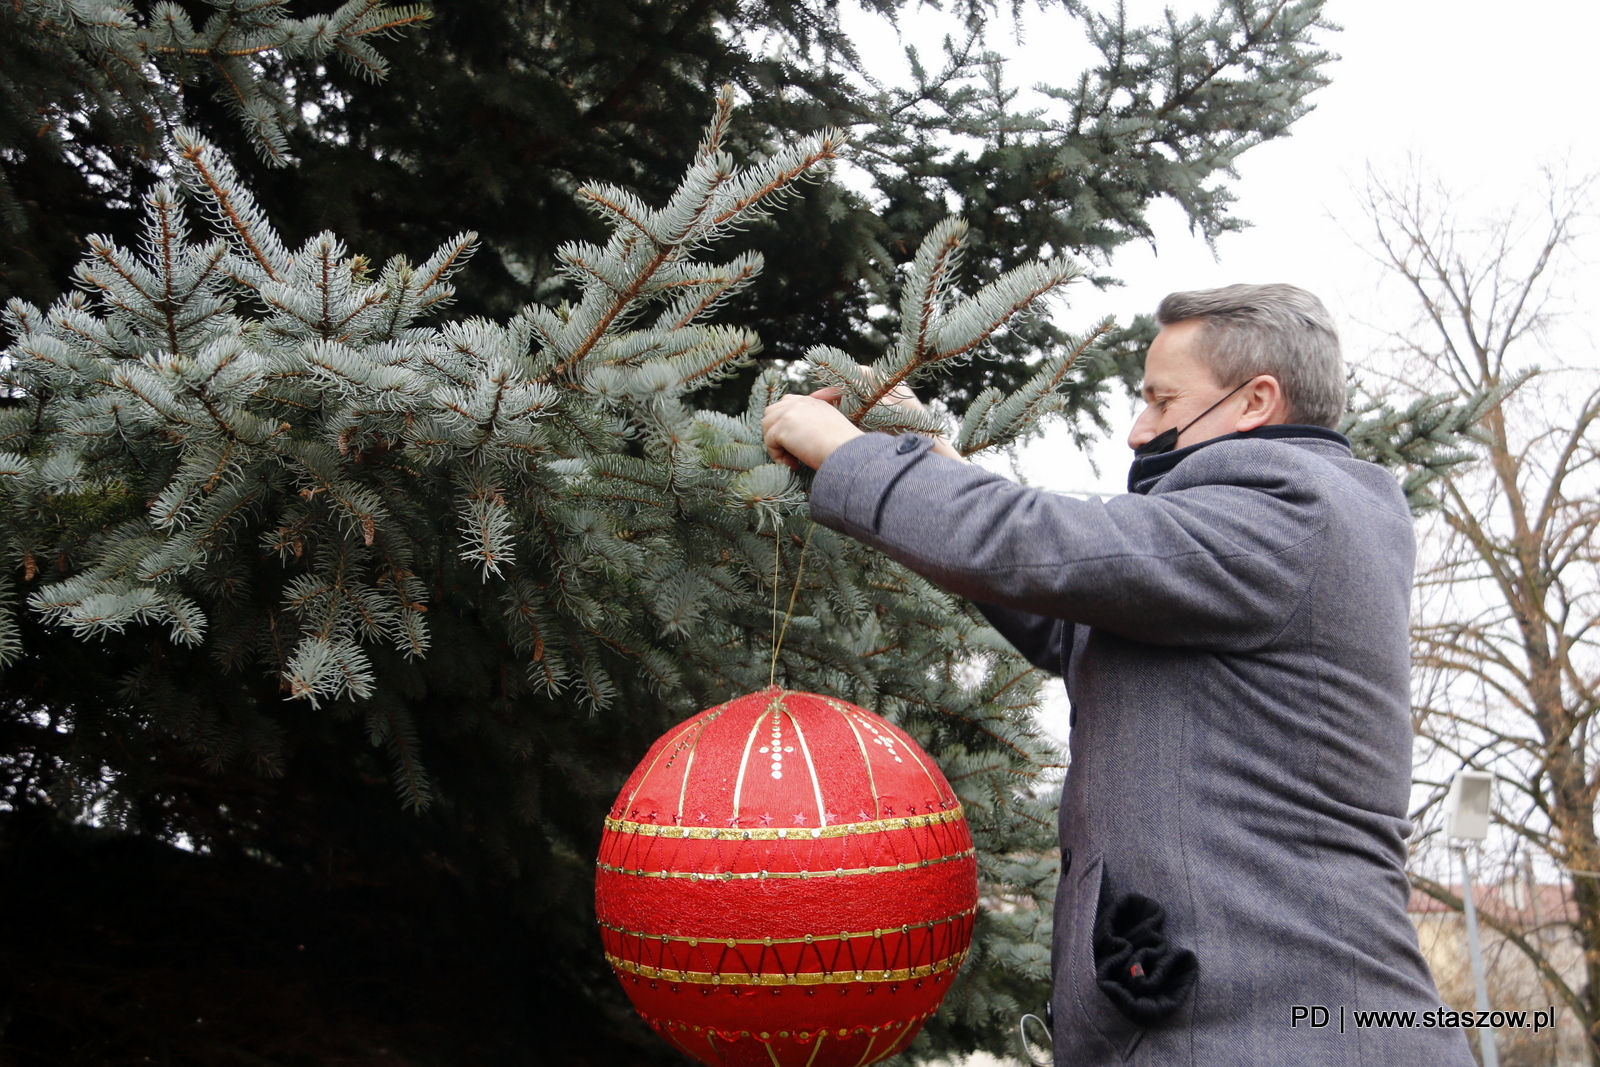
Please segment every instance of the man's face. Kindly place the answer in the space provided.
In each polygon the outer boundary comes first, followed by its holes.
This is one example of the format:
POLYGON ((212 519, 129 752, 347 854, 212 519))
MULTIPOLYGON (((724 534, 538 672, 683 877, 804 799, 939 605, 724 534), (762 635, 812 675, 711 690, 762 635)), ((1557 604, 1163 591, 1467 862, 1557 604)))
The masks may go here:
MULTIPOLYGON (((1214 378, 1210 370, 1194 353, 1203 322, 1194 318, 1170 324, 1161 329, 1148 351, 1142 393, 1146 406, 1137 418, 1128 438, 1129 448, 1136 449, 1169 428, 1186 426, 1229 391, 1214 378)), ((1246 393, 1240 393, 1207 414, 1181 435, 1176 447, 1182 447, 1232 432, 1246 403, 1246 393)))

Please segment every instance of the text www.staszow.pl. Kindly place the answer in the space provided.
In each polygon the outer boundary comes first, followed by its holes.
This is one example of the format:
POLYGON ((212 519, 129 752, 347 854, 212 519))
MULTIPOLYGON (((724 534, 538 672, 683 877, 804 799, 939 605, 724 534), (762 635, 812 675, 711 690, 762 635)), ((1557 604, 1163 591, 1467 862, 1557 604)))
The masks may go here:
POLYGON ((1420 1012, 1413 1010, 1355 1010, 1339 1006, 1336 1017, 1330 1008, 1319 1005, 1291 1006, 1290 1023, 1292 1028, 1322 1029, 1336 1024, 1340 1033, 1345 1032, 1347 1027, 1354 1029, 1413 1028, 1462 1028, 1485 1027, 1497 1029, 1530 1029, 1537 1032, 1554 1026, 1556 1017, 1554 1004, 1545 1009, 1504 1011, 1459 1011, 1442 1007, 1420 1012))

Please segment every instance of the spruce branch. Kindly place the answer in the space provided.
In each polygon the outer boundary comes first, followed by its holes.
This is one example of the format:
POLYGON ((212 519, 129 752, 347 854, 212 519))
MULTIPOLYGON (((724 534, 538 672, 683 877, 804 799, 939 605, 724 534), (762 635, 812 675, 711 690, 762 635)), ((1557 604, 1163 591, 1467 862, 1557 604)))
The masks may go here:
POLYGON ((258 272, 268 280, 278 281, 287 266, 288 254, 251 194, 242 186, 232 166, 221 153, 190 128, 182 127, 173 133, 180 178, 211 212, 225 238, 247 266, 241 278, 248 286, 258 272))
MULTIPOLYGON (((738 225, 761 216, 798 181, 814 173, 819 166, 836 158, 845 138, 835 130, 812 136, 743 171, 720 150, 733 97, 729 86, 718 97, 716 117, 676 193, 659 212, 613 189, 583 187, 578 196, 618 222, 619 230, 603 249, 577 242, 562 246, 557 255, 584 289, 584 298, 560 330, 552 332, 559 357, 551 373, 558 378, 569 376, 597 350, 619 324, 636 311, 638 302, 698 284, 680 271, 692 253, 738 225)), ((674 309, 674 318, 685 324, 752 278, 760 263, 747 259, 723 269, 721 278, 699 280, 698 286, 712 289, 702 307, 674 309)))
POLYGON ((955 447, 965 457, 990 449, 1007 446, 1035 431, 1044 419, 1066 407, 1066 399, 1059 390, 1068 373, 1078 361, 1115 327, 1114 320, 1107 318, 1065 351, 1046 358, 1039 370, 1024 385, 1009 396, 994 388, 987 390, 974 400, 963 420, 955 447))
MULTIPOLYGON (((969 231, 962 219, 946 219, 926 236, 907 272, 902 287, 899 339, 871 368, 859 367, 846 354, 831 346, 815 346, 807 351, 807 368, 815 379, 841 390, 840 409, 852 423, 872 429, 941 433, 943 429, 937 417, 894 401, 907 385, 920 379, 941 363, 971 356, 1021 316, 1037 312, 1045 299, 1082 276, 1081 267, 1065 257, 1029 263, 1008 271, 970 296, 954 297, 955 274, 969 231)), ((1111 328, 1108 322, 1097 329, 1089 340, 1052 361, 1020 389, 1005 409, 1006 425, 992 444, 1013 440, 1033 429, 1039 418, 1060 407, 1049 400, 1075 359, 1090 342, 1111 328)), ((983 400, 985 410, 991 410, 1000 399, 998 393, 983 400)))

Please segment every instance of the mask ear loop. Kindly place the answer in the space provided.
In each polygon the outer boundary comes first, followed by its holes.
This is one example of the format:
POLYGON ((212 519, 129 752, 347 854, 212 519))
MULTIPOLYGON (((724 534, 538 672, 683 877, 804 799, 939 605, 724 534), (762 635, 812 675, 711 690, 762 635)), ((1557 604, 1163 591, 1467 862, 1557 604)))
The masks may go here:
POLYGON ((1170 428, 1134 450, 1136 456, 1163 454, 1173 450, 1182 434, 1246 386, 1252 383, 1260 375, 1253 375, 1237 386, 1181 428, 1170 428))
POLYGON ((1047 1026, 1039 1017, 1030 1013, 1022 1015, 1019 1021, 1019 1035, 1025 1059, 1034 1067, 1054 1067, 1053 1039, 1047 1026), (1029 1039, 1027 1023, 1031 1019, 1043 1035, 1043 1043, 1037 1043, 1029 1039))

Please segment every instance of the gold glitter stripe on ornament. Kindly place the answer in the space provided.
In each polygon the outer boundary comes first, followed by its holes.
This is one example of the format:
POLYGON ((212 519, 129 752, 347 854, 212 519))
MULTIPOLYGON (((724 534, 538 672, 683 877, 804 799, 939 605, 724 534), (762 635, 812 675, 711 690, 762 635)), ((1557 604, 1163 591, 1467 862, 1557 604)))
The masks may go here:
POLYGON ((666 825, 636 822, 608 817, 605 821, 605 830, 615 833, 660 837, 670 839, 713 840, 794 840, 819 839, 911 829, 964 821, 964 809, 959 804, 953 809, 921 815, 815 827, 746 828, 666 825))
POLYGON ((597 867, 604 872, 654 878, 711 881, 824 878, 857 875, 873 875, 906 871, 973 857, 976 849, 967 849, 957 853, 907 863, 855 868, 837 868, 833 870, 803 871, 705 872, 632 869, 617 867, 597 860, 597 867))
POLYGON ((901 1028, 899 1032, 886 1048, 884 1052, 875 1057, 871 1055, 873 1046, 878 1035, 876 1031, 870 1036, 868 1044, 856 1066, 861 1067, 884 1057, 895 1048, 904 1037, 916 1020, 908 1020, 901 1028))
MULTIPOLYGON (((939 783, 923 761, 917 754, 918 748, 914 743, 905 749, 907 756, 913 760, 922 771, 937 796, 941 791, 939 783)), ((851 717, 846 707, 836 700, 827 696, 820 697, 849 722, 851 717)), ((947 784, 942 791, 949 792, 949 788, 947 784)))
MULTIPOLYGON (((695 731, 694 738, 690 746, 690 759, 684 770, 684 783, 687 784, 689 769, 692 765, 695 747, 708 728, 723 712, 731 701, 711 709, 687 723, 681 725, 679 731, 673 738, 673 742, 677 742, 678 746, 668 758, 668 766, 674 761, 682 749, 682 740, 689 731, 695 731)), ((631 804, 648 780, 656 765, 673 745, 669 743, 662 746, 646 770, 638 779, 638 783, 630 794, 627 803, 631 804)), ((680 791, 680 814, 682 805, 682 796, 680 791)))
MULTIPOLYGON (((686 794, 699 744, 713 721, 720 716, 725 705, 721 705, 714 712, 700 720, 703 726, 696 734, 689 748, 688 757, 682 770, 678 802, 677 817, 681 820, 684 808, 686 794)), ((632 803, 638 792, 637 787, 634 794, 630 795, 628 803, 632 803)), ((641 778, 639 788, 643 787, 645 778, 641 778)))
POLYGON ((681 750, 683 740, 690 732, 698 729, 700 733, 704 733, 705 725, 704 720, 696 720, 681 727, 671 742, 662 745, 643 774, 639 778, 638 784, 629 795, 626 803, 631 804, 637 796, 657 764, 668 752, 674 743, 678 743, 681 750))
POLYGON ((875 811, 881 818, 881 797, 876 786, 874 773, 871 759, 859 730, 854 721, 842 705, 835 701, 828 701, 824 698, 826 703, 839 714, 851 731, 857 742, 869 780, 869 790, 874 797, 875 811))
POLYGON ((732 973, 691 971, 657 967, 626 960, 607 953, 606 960, 617 971, 648 979, 706 985, 761 986, 816 985, 907 981, 931 976, 959 968, 968 954, 966 949, 928 965, 899 969, 873 969, 825 972, 765 973, 732 973))
MULTIPOLYGON (((739 765, 732 802, 732 815, 734 822, 738 820, 743 786, 748 763, 757 735, 764 723, 766 712, 765 711, 754 719, 744 747, 739 765)), ((781 694, 774 697, 773 705, 781 707, 781 694)))
POLYGON ((654 942, 673 942, 686 943, 693 947, 703 942, 709 946, 721 946, 734 947, 740 945, 765 946, 836 941, 869 937, 881 938, 885 934, 897 933, 906 934, 914 930, 930 929, 943 924, 952 924, 976 914, 975 906, 947 917, 922 923, 885 927, 863 931, 805 935, 797 937, 732 938, 709 936, 681 936, 630 930, 601 920, 599 925, 612 932, 654 942))
POLYGON ((902 1020, 897 1019, 871 1026, 856 1024, 836 1029, 824 1026, 814 1031, 781 1029, 775 1034, 769 1031, 757 1032, 746 1030, 721 1030, 715 1027, 657 1016, 647 1017, 653 1028, 671 1033, 715 1034, 728 1041, 744 1038, 753 1038, 763 1041, 794 1038, 805 1043, 815 1036, 819 1041, 836 1034, 839 1038, 879 1033, 898 1026, 903 1028, 924 1023, 934 1016, 939 1008, 935 1008, 902 1020))
POLYGON ((802 727, 798 719, 785 705, 784 712, 795 731, 805 763, 812 781, 815 801, 822 827, 826 827, 826 810, 822 797, 820 780, 802 727))
POLYGON ((870 1036, 865 1050, 855 1066, 856 1067, 862 1067, 869 1062, 873 1046, 877 1039, 877 1033, 875 1030, 870 1036))

